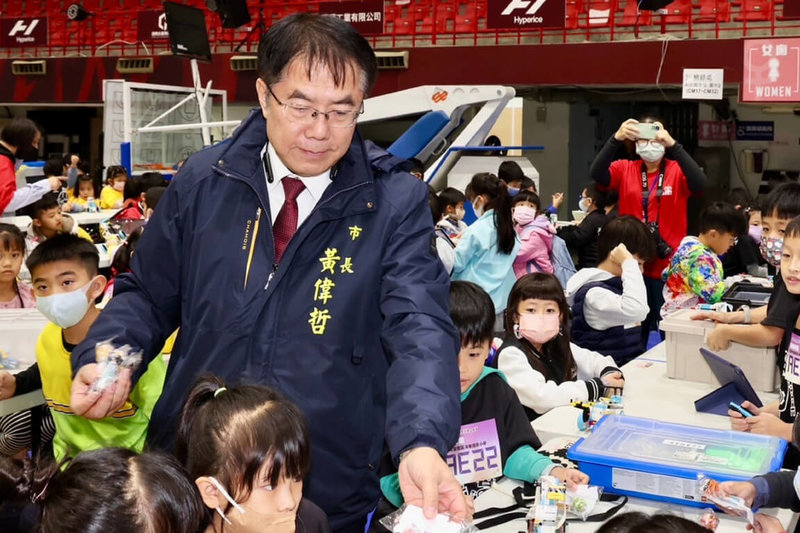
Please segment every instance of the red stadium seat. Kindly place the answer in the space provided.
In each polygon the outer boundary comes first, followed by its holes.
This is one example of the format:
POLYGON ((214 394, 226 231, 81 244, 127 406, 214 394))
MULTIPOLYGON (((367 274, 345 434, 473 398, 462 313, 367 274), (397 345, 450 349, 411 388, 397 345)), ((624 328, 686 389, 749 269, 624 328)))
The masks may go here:
POLYGON ((689 24, 692 14, 692 4, 691 0, 676 0, 665 7, 667 14, 662 15, 662 19, 665 24, 689 24))
POLYGON ((731 15, 730 8, 730 3, 726 0, 699 0, 699 14, 694 19, 695 22, 702 23, 723 23, 730 22, 731 15))
POLYGON ((774 14, 774 6, 772 0, 743 0, 742 2, 740 14, 735 17, 735 21, 772 21, 774 14))
POLYGON ((639 4, 638 0, 628 0, 625 6, 623 14, 620 20, 616 24, 616 26, 624 27, 643 26, 652 24, 653 13, 649 10, 639 10, 638 6, 639 4))

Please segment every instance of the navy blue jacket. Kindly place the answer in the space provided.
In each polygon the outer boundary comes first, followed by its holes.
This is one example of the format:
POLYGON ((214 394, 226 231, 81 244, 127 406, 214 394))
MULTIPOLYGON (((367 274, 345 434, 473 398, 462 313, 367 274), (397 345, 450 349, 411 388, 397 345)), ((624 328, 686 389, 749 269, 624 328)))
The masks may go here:
POLYGON ((629 327, 627 328, 621 325, 604 330, 598 330, 591 327, 586 321, 583 308, 587 291, 595 287, 601 287, 619 295, 623 292, 622 281, 621 277, 613 277, 606 280, 591 282, 584 285, 575 293, 572 308, 572 323, 571 330, 572 342, 584 348, 596 351, 602 354, 611 356, 619 367, 642 354, 647 348, 642 345, 641 334, 641 326, 629 327))
POLYGON ((210 371, 232 382, 253 382, 275 387, 299 405, 308 418, 312 437, 312 469, 305 494, 328 513, 334 530, 364 518, 380 497, 376 472, 385 436, 393 456, 412 446, 429 445, 445 455, 457 440, 460 424, 459 337, 449 317, 449 279, 437 256, 426 186, 408 174, 392 169, 401 161, 374 147, 371 154, 357 135, 332 175, 333 182, 291 240, 276 270, 266 179, 260 153, 266 142, 266 123, 260 112, 253 112, 230 141, 192 155, 166 191, 133 256, 131 273, 117 279, 114 297, 71 358, 74 370, 94 361, 93 346, 100 340, 115 337, 115 342, 143 349, 147 359, 155 358, 171 331, 181 327, 169 364, 163 395, 154 410, 148 440, 154 448, 172 450, 177 416, 196 377, 210 371), (334 283, 328 299, 316 284, 334 283), (253 255, 247 275, 251 247, 253 255))

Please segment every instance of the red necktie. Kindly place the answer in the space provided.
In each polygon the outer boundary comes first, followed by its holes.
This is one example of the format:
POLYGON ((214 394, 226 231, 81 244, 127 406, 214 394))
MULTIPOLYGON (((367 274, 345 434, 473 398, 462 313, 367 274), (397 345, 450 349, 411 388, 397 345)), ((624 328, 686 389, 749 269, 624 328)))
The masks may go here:
POLYGON ((283 205, 277 216, 273 225, 273 230, 275 245, 275 252, 276 264, 280 261, 281 257, 297 228, 298 218, 297 196, 305 189, 303 182, 297 178, 289 177, 284 177, 282 181, 285 197, 283 205))

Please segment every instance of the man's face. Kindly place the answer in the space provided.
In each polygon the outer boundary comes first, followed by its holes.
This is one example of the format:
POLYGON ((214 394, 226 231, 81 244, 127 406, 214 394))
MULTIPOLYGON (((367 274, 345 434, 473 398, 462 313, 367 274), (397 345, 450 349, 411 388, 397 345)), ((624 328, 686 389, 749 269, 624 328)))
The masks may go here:
POLYGON ((308 107, 321 112, 338 111, 359 111, 364 98, 359 71, 355 65, 351 66, 341 86, 337 87, 328 69, 320 64, 311 69, 310 80, 304 58, 295 58, 287 67, 282 78, 268 88, 265 82, 259 78, 256 83, 260 106, 267 121, 267 135, 278 156, 291 172, 302 177, 319 175, 332 168, 348 150, 355 130, 355 124, 344 127, 332 127, 326 117, 318 113, 308 125, 293 119, 276 98, 282 103, 300 107, 308 107), (271 87, 274 97, 268 92, 271 87))

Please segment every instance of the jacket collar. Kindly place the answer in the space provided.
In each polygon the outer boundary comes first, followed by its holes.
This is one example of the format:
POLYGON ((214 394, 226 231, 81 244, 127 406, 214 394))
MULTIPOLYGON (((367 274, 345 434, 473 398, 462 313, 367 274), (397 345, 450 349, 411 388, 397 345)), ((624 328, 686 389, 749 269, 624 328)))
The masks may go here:
MULTIPOLYGON (((266 122, 259 108, 250 112, 249 117, 242 122, 214 165, 215 170, 229 177, 247 182, 257 193, 264 208, 269 205, 268 196, 260 153, 267 141, 266 130, 266 122)), ((370 157, 374 157, 376 166, 382 170, 389 167, 393 168, 400 160, 369 146, 369 158, 366 145, 356 131, 348 150, 332 170, 331 176, 332 182, 323 195, 320 204, 342 191, 361 185, 369 185, 370 190, 374 188, 374 178, 370 163, 370 157)), ((374 204, 374 191, 370 195, 374 204)))
POLYGON ((496 369, 489 367, 484 367, 481 374, 478 378, 461 396, 461 402, 465 401, 469 396, 472 391, 476 385, 480 382, 487 376, 491 374, 499 374, 497 375, 507 382, 506 376, 500 371, 496 369))

